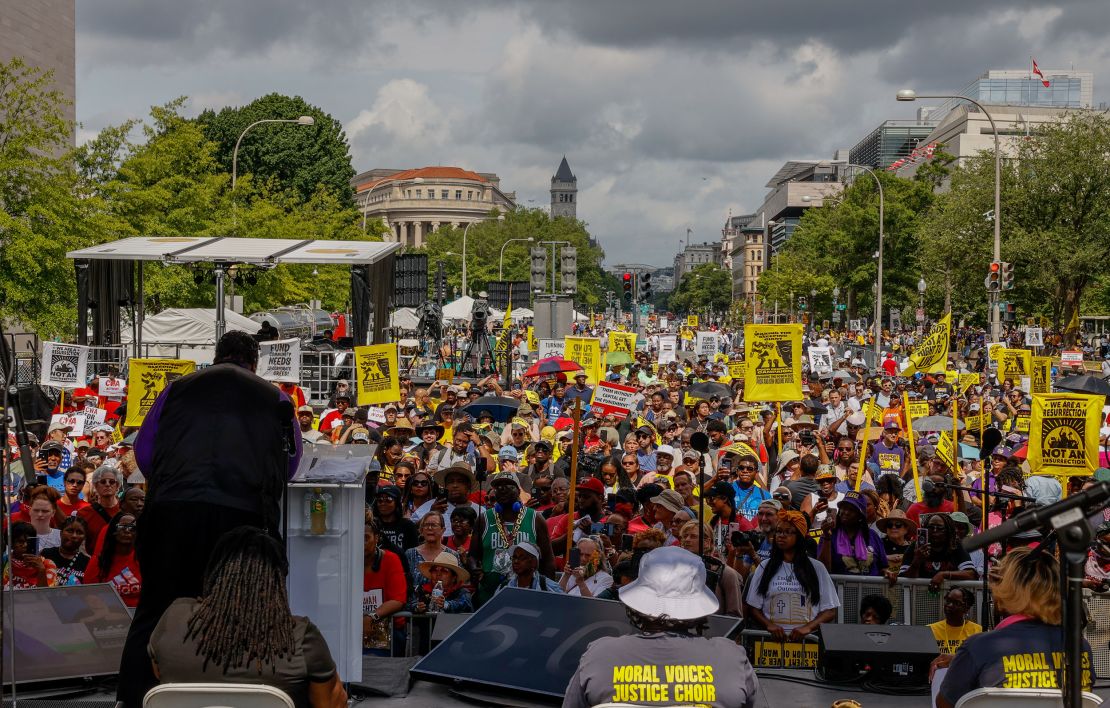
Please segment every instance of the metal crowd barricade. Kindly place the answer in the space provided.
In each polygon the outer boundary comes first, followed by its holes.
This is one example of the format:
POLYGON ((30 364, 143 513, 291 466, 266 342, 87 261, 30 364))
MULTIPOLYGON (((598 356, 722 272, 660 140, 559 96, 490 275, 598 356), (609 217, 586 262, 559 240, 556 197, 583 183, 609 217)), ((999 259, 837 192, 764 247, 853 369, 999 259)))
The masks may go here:
POLYGON ((877 367, 877 362, 874 350, 870 347, 862 346, 857 344, 849 343, 845 345, 850 354, 850 359, 861 359, 866 365, 866 366, 873 370, 877 367))
POLYGON ((891 602, 893 610, 891 620, 900 624, 917 625, 926 625, 943 619, 943 595, 950 587, 961 587, 974 591, 975 603, 970 619, 984 625, 985 609, 982 600, 982 583, 978 581, 966 581, 946 583, 939 592, 931 592, 928 587, 931 580, 900 578, 894 587, 883 577, 844 575, 832 575, 841 603, 837 623, 858 623, 860 605, 863 597, 873 594, 884 596, 891 602))
POLYGON ((122 377, 126 378, 129 358, 131 349, 131 345, 90 345, 88 355, 88 376, 107 374, 110 368, 115 368, 122 377))
POLYGON ((354 391, 354 355, 352 350, 332 350, 308 351, 301 349, 301 360, 300 385, 304 392, 307 400, 311 405, 318 406, 326 405, 335 391, 337 382, 343 378, 351 382, 351 390, 354 391))
POLYGON ((1089 591, 1085 591, 1085 600, 1088 611, 1089 622, 1085 629, 1085 636, 1091 646, 1092 660, 1092 671, 1097 678, 1105 678, 1110 677, 1110 593, 1096 593, 1089 591))

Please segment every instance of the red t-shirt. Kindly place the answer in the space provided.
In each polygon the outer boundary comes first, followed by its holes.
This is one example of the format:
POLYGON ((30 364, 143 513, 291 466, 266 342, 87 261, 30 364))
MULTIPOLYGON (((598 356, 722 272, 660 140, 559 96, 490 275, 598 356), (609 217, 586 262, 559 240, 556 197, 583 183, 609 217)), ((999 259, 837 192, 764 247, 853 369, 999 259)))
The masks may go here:
MULTIPOLYGON (((382 559, 376 572, 368 562, 364 568, 364 574, 363 615, 372 614, 374 610, 386 601, 395 600, 405 603, 407 596, 407 588, 405 574, 399 556, 391 551, 382 549, 382 559)), ((402 620, 397 620, 394 625, 401 626, 402 620)))
POLYGON ((939 507, 929 507, 923 502, 916 502, 910 505, 906 512, 906 517, 914 522, 915 524, 920 525, 920 516, 936 513, 950 513, 956 511, 952 502, 948 500, 944 500, 939 507))
POLYGON ((112 562, 108 573, 101 575, 99 554, 92 556, 88 564, 82 584, 90 584, 106 582, 111 583, 126 605, 133 608, 137 607, 141 586, 141 575, 135 553, 131 551, 125 555, 116 555, 112 562))
POLYGON ((80 510, 91 506, 91 504, 84 500, 78 499, 76 503, 72 505, 68 504, 63 496, 63 498, 57 502, 57 506, 64 516, 75 516, 80 510))
POLYGON ((86 550, 93 551, 97 540, 113 518, 119 513, 120 509, 119 505, 105 511, 109 517, 106 521, 101 514, 91 503, 77 512, 77 516, 85 521, 88 528, 88 533, 86 539, 86 550))

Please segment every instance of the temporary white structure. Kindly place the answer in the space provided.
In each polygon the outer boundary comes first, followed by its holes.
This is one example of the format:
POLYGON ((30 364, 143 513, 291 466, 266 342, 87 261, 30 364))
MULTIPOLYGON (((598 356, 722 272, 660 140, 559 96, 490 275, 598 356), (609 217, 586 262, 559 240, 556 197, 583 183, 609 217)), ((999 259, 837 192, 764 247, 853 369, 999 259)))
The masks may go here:
POLYGON ((390 317, 390 327, 406 330, 415 330, 419 325, 419 319, 415 313, 415 309, 410 307, 404 307, 394 310, 390 317))
MULTIPOLYGON (((211 363, 214 354, 216 313, 214 309, 188 308, 170 308, 143 320, 141 341, 142 345, 141 356, 182 358, 194 360, 200 363, 211 363)), ((231 310, 226 310, 224 314, 228 331, 237 330, 253 334, 260 330, 260 324, 231 310)), ((121 337, 123 343, 131 344, 131 331, 129 327, 122 330, 121 337)))
MULTIPOLYGON (((455 320, 465 320, 469 322, 475 299, 469 296, 463 296, 445 305, 442 309, 444 319, 455 320)), ((494 308, 490 308, 490 318, 494 320, 501 320, 504 316, 504 311, 498 310, 494 308)))

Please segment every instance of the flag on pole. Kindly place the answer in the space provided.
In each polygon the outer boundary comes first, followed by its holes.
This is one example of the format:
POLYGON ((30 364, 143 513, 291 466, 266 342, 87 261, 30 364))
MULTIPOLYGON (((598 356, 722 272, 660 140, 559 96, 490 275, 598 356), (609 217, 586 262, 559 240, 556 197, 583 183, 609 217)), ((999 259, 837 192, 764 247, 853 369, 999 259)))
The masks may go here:
POLYGON ((1038 77, 1041 81, 1042 85, 1046 88, 1050 86, 1050 82, 1047 80, 1042 72, 1039 68, 1037 62, 1031 58, 1032 64, 1032 74, 1038 77))
POLYGON ((951 313, 947 313, 941 320, 935 322, 927 334, 916 345, 905 368, 900 374, 905 377, 910 376, 917 372, 928 373, 938 373, 946 371, 951 335, 951 313))
POLYGON ((1078 304, 1076 307, 1072 314, 1071 319, 1065 329, 1065 333, 1073 331, 1079 332, 1080 324, 1078 312, 1078 304))

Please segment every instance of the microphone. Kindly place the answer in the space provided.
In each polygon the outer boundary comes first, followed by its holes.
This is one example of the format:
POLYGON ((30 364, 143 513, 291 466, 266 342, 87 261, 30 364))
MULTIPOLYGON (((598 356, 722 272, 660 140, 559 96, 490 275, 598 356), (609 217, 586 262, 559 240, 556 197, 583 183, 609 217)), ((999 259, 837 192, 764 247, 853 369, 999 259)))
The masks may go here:
POLYGON ((1110 482, 1101 482, 1088 489, 1071 495, 1060 501, 1045 507, 1036 508, 1017 515, 986 531, 966 538, 963 542, 964 549, 970 552, 993 544, 1020 532, 1041 527, 1050 523, 1057 528, 1084 519, 1090 513, 1105 506, 1110 499, 1110 482))
POLYGON ((294 427, 293 423, 295 416, 295 411, 292 402, 286 398, 281 398, 278 402, 276 409, 277 414, 285 439, 284 443, 287 453, 291 456, 295 455, 296 447, 296 440, 294 436, 294 427))

